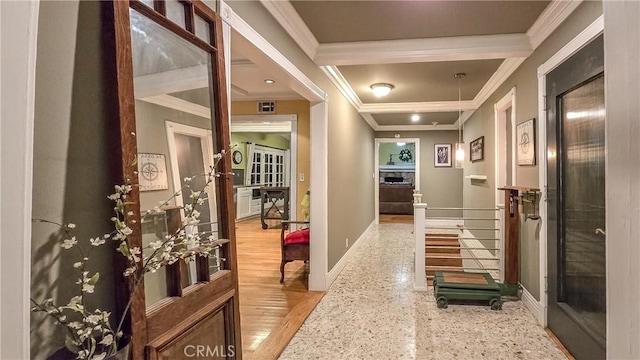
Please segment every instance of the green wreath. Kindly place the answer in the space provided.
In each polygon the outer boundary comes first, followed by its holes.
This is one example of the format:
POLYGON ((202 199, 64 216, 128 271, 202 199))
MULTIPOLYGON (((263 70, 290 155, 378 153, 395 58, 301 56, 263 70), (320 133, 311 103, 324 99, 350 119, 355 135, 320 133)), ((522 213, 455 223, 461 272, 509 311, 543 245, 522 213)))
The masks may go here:
POLYGON ((399 159, 404 162, 408 162, 412 160, 412 155, 409 149, 402 149, 399 154, 399 159))

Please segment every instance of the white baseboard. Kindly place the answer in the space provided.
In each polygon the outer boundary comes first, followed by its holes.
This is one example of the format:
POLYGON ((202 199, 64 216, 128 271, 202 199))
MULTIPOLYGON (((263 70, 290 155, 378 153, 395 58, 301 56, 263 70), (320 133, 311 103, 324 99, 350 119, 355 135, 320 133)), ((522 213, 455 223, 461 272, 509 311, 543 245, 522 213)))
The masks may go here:
POLYGON ((372 222, 363 232, 343 256, 327 274, 326 277, 326 287, 327 291, 331 285, 336 279, 348 262, 350 258, 355 252, 355 251, 360 245, 375 225, 376 225, 375 218, 372 222))
POLYGON ((527 308, 534 316, 540 325, 544 327, 544 311, 543 307, 540 302, 536 300, 532 294, 520 283, 522 290, 522 294, 521 299, 523 303, 527 308))

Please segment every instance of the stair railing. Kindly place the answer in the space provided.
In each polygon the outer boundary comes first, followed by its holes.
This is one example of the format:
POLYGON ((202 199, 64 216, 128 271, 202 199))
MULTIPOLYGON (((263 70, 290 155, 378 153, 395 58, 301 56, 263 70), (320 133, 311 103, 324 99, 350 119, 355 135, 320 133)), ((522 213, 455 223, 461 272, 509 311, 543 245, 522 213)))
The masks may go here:
POLYGON ((429 280, 433 279, 433 272, 442 271, 487 272, 498 281, 504 281, 503 249, 504 245, 503 232, 504 220, 503 209, 497 208, 443 208, 429 207, 424 203, 416 202, 414 206, 415 271, 415 279, 414 290, 419 291, 425 291, 429 280), (436 242, 449 237, 457 241, 460 246, 427 246, 427 242, 436 242), (450 265, 460 260, 461 265, 450 265), (452 254, 458 248, 460 254, 452 254), (438 262, 450 263, 448 265, 438 264, 438 262))

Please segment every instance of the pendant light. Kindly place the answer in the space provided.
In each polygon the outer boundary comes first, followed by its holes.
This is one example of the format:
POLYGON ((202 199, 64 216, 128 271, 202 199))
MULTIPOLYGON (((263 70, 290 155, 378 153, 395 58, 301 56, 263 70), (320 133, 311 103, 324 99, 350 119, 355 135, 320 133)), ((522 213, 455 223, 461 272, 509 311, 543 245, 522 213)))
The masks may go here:
POLYGON ((462 169, 464 165, 465 154, 465 150, 464 143, 462 140, 461 125, 462 127, 461 110, 461 80, 467 75, 464 73, 457 73, 453 76, 458 80, 458 110, 459 114, 458 121, 458 141, 455 145, 455 168, 462 169))

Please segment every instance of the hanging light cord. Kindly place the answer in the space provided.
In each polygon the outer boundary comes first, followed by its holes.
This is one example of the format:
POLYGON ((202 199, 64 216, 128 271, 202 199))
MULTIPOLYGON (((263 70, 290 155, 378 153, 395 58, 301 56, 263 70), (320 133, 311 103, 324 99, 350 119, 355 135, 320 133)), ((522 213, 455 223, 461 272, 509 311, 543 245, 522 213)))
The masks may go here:
POLYGON ((457 142, 461 143, 462 142, 461 137, 461 79, 463 75, 461 74, 457 74, 458 82, 459 83, 458 86, 459 99, 458 104, 459 116, 458 120, 459 128, 459 141, 457 142))

